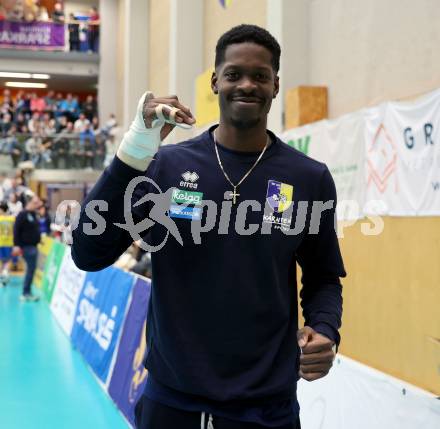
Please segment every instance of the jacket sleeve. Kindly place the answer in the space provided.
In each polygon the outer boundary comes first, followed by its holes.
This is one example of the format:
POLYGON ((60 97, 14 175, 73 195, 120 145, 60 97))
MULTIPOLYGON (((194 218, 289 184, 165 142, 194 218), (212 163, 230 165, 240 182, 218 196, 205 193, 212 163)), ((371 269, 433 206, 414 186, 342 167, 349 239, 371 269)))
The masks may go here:
MULTIPOLYGON (((341 326, 342 308, 342 287, 339 279, 346 276, 338 241, 336 230, 336 189, 330 173, 326 167, 322 175, 320 183, 319 200, 324 202, 333 200, 333 208, 325 211, 321 214, 318 233, 306 231, 306 235, 297 252, 297 260, 302 269, 302 282, 303 286, 300 293, 301 303, 306 326, 310 326, 319 333, 329 338, 339 345, 340 341, 340 336, 338 331, 341 326)), ((312 215, 311 223, 315 222, 312 215)))
POLYGON ((21 238, 21 228, 23 221, 24 211, 21 211, 16 217, 13 228, 13 236, 14 246, 22 247, 23 244, 21 238))
MULTIPOLYGON (((115 157, 109 167, 106 168, 93 188, 82 203, 78 224, 72 233, 72 258, 78 268, 87 271, 98 271, 114 263, 119 257, 132 243, 133 239, 128 231, 114 224, 125 224, 124 207, 124 194, 131 180, 139 176, 150 175, 153 169, 149 167, 146 173, 142 173, 130 167, 115 157), (104 201, 107 206, 105 211, 95 205, 93 219, 87 214, 86 209, 87 204, 93 201, 104 201), (87 233, 87 228, 99 226, 104 220, 105 230, 95 235, 87 233), (96 213, 102 217, 97 222, 96 213)), ((133 194, 129 210, 132 212, 134 224, 141 220, 140 212, 145 218, 145 213, 148 213, 146 205, 141 205, 138 209, 133 210, 133 203, 149 190, 142 182, 133 194)), ((153 161, 149 166, 157 164, 153 161)))

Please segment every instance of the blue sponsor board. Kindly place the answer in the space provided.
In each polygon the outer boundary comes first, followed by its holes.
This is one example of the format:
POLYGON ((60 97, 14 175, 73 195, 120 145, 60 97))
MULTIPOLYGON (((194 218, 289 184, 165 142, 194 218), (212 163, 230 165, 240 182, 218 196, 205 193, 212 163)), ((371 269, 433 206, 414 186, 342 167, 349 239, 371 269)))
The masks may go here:
POLYGON ((110 395, 129 421, 134 425, 134 407, 143 392, 147 377, 147 371, 143 365, 146 352, 146 322, 148 303, 150 298, 151 284, 149 280, 145 279, 139 279, 135 284, 132 294, 132 300, 125 320, 116 360, 108 390, 110 395))
POLYGON ((118 336, 123 322, 127 303, 134 279, 132 275, 112 267, 101 271, 87 273, 79 299, 75 314, 71 337, 73 345, 81 352, 98 377, 104 382, 106 381, 118 336))

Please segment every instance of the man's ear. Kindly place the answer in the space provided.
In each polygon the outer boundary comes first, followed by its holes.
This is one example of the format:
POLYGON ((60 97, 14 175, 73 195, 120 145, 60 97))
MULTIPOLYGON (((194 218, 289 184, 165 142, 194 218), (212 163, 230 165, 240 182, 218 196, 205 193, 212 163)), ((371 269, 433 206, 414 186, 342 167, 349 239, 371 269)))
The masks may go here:
POLYGON ((218 94, 217 81, 217 76, 215 70, 212 74, 211 79, 211 87, 214 94, 218 94))
POLYGON ((279 77, 280 76, 276 75, 274 80, 274 84, 273 99, 275 99, 279 92, 279 77))

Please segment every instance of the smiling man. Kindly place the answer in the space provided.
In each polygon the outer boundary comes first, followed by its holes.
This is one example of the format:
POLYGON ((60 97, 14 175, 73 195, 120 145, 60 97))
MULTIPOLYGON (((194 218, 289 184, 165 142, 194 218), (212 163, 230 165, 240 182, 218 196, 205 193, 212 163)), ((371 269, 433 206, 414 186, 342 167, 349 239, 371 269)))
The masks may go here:
POLYGON ((148 350, 145 362, 149 375, 144 394, 136 406, 136 423, 139 428, 219 429, 300 428, 298 403, 296 393, 298 378, 313 381, 326 375, 332 366, 341 321, 342 301, 340 278, 345 274, 335 230, 335 187, 327 167, 286 145, 267 129, 267 115, 279 89, 280 44, 265 30, 254 25, 240 25, 223 34, 217 44, 212 89, 219 97, 221 122, 195 138, 158 149, 161 141, 175 126, 190 127, 196 122, 190 111, 175 96, 158 98, 147 92, 140 100, 136 117, 121 143, 117 155, 85 200, 77 229, 73 233, 72 256, 79 268, 92 271, 101 269, 113 263, 133 240, 125 221, 128 210, 135 222, 145 221, 144 240, 152 246, 163 245, 152 256, 153 285, 148 315, 148 350), (95 235, 86 234, 85 224, 98 218, 85 208, 92 200, 105 200, 100 214, 106 222, 105 232, 95 235), (296 263, 302 267, 301 302, 306 325, 298 330, 296 263), (124 194, 129 183, 139 175, 143 176, 133 195, 132 206, 124 209, 124 194), (167 195, 164 207, 152 206, 150 196, 159 189, 167 195), (304 225, 292 231, 292 221, 301 217, 301 203, 306 206, 304 225), (173 232, 159 219, 162 212, 177 229, 173 232), (315 205, 328 208, 316 220, 315 205), (200 241, 194 238, 196 229, 200 234, 200 241))

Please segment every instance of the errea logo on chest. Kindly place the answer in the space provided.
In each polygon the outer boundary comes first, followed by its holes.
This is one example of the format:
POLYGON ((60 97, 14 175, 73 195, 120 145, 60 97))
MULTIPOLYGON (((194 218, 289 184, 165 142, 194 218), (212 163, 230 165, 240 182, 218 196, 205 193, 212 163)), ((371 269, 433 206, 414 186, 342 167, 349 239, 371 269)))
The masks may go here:
POLYGON ((193 189, 197 189, 198 185, 199 184, 195 183, 199 178, 198 174, 195 172, 186 171, 180 176, 185 180, 180 182, 180 187, 188 188, 193 189))

